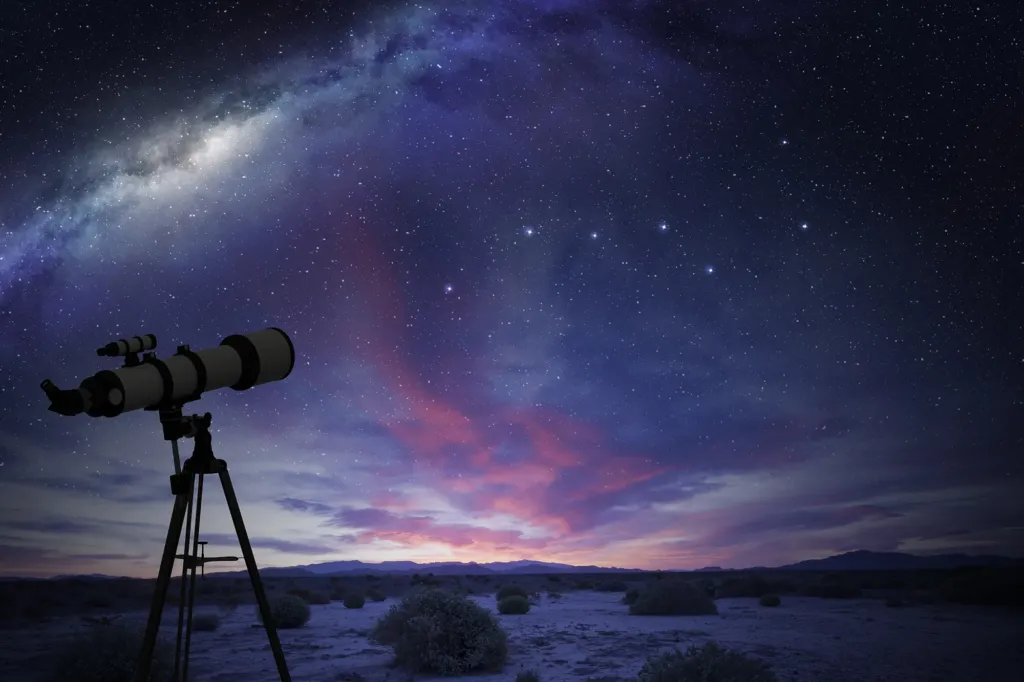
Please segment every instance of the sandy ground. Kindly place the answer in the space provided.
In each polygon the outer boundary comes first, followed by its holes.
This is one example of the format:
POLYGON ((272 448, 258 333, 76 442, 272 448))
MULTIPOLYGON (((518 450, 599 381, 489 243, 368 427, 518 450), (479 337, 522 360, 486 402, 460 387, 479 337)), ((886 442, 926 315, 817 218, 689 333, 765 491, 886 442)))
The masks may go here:
MULTIPOLYGON (((892 609, 877 600, 827 600, 784 596, 782 607, 764 608, 753 599, 720 599, 718 616, 630 616, 616 594, 576 591, 553 602, 545 596, 527 615, 497 615, 510 636, 510 659, 503 673, 459 678, 465 680, 513 680, 519 670, 536 669, 543 682, 577 681, 610 682, 633 678, 647 655, 710 640, 770 661, 780 680, 835 682, 1012 682, 1024 667, 1024 617, 998 609, 941 605, 892 609)), ((370 643, 365 634, 395 600, 390 599, 352 611, 339 602, 312 607, 312 616, 305 628, 279 631, 294 682, 381 681, 405 682, 409 674, 391 667, 391 649, 370 643)), ((265 634, 250 607, 244 607, 225 617, 218 631, 194 633, 189 678, 192 682, 272 682, 278 679, 265 634)), ((0 631, 0 681, 33 682, 46 659, 45 653, 86 626, 79 618, 62 618, 31 629, 0 631)), ((168 608, 160 636, 173 637, 172 608, 168 608)), ((493 611, 494 595, 472 597, 493 611)), ((132 612, 120 619, 144 621, 143 612, 132 612)))

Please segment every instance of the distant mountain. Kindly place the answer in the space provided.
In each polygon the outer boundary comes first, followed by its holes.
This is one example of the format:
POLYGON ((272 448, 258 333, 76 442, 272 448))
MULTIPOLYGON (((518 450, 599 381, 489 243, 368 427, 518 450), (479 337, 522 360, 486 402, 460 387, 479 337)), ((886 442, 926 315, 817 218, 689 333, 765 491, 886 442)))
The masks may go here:
POLYGON ((428 571, 437 574, 485 574, 494 573, 490 569, 474 562, 465 564, 457 562, 437 562, 420 564, 412 561, 389 561, 377 563, 369 563, 356 560, 346 560, 306 565, 296 567, 317 575, 326 575, 350 573, 386 573, 428 571))
MULTIPOLYGON (((565 564, 525 560, 506 562, 476 563, 444 562, 419 563, 411 561, 388 561, 376 563, 369 563, 356 560, 348 560, 272 569, 261 569, 261 574, 292 577, 354 574, 419 573, 432 573, 436 575, 509 575, 568 573, 609 573, 641 572, 643 569, 630 569, 589 566, 576 566, 565 564)), ((232 571, 215 574, 219 576, 245 576, 246 571, 232 571)))
MULTIPOLYGON (((450 562, 420 563, 409 561, 396 561, 373 563, 353 560, 330 562, 285 568, 261 569, 261 574, 294 577, 317 575, 329 575, 389 573, 432 573, 436 575, 512 575, 566 573, 586 574, 601 573, 627 573, 644 572, 643 569, 585 566, 525 560, 508 562, 472 563, 450 562)), ((725 569, 718 567, 705 567, 694 572, 708 572, 742 570, 842 571, 857 570, 919 570, 985 566, 1006 567, 1024 567, 1024 560, 999 556, 954 554, 922 556, 893 552, 875 552, 860 550, 820 559, 807 560, 774 568, 725 569)), ((245 576, 244 571, 216 574, 226 576, 245 576)))
MULTIPOLYGON (((389 561, 375 563, 347 560, 297 566, 260 568, 260 573, 265 576, 284 577, 309 577, 331 575, 407 573, 432 573, 436 575, 494 575, 627 573, 648 572, 643 569, 609 567, 583 566, 527 560, 485 563, 389 561)), ((989 555, 950 554, 923 556, 894 552, 876 552, 860 550, 819 559, 807 560, 773 568, 757 567, 742 569, 725 569, 715 566, 698 569, 694 572, 745 571, 837 571, 867 570, 886 571, 911 570, 938 570, 965 567, 1009 567, 1024 568, 1024 559, 989 555)), ((99 574, 85 575, 59 575, 49 580, 108 580, 116 577, 99 574)), ((226 577, 245 577, 246 570, 207 574, 226 577)), ((31 578, 0 577, 0 581, 23 580, 36 580, 31 578)))
POLYGON ((948 554, 924 556, 893 552, 874 552, 863 550, 857 550, 820 559, 807 560, 779 567, 777 570, 847 571, 852 570, 922 570, 950 569, 966 567, 1024 567, 1024 559, 987 555, 948 554))

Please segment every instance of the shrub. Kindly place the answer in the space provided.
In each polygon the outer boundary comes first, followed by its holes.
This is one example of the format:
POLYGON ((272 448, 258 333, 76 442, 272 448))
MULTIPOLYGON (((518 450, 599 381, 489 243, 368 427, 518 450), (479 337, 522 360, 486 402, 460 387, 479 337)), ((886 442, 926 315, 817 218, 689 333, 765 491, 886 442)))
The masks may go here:
MULTIPOLYGON (((84 606, 94 609, 104 609, 113 607, 114 601, 109 595, 101 593, 94 593, 85 597, 83 601, 84 606)), ((168 597, 168 601, 170 601, 170 594, 168 597)))
POLYGON ((551 582, 558 583, 562 583, 562 576, 558 575, 550 575, 546 578, 551 582))
POLYGON ((620 599, 621 603, 628 605, 632 605, 636 602, 640 595, 640 591, 637 587, 632 587, 627 590, 621 600, 620 599))
POLYGON ((1018 607, 1024 606, 1024 573, 1018 569, 1008 569, 985 567, 972 567, 951 570, 937 586, 938 595, 943 599, 952 603, 1018 607))
MULTIPOLYGON (((288 629, 299 628, 306 624, 310 617, 310 608, 306 601, 295 595, 285 594, 270 599, 271 611, 276 627, 280 629, 288 629)), ((257 617, 262 619, 257 609, 257 617)))
POLYGON ((292 588, 287 590, 287 594, 293 595, 299 597, 308 604, 313 605, 325 605, 330 603, 331 599, 326 595, 322 593, 313 591, 303 588, 292 588))
POLYGON ((503 668, 508 656, 507 636, 491 612, 465 597, 437 589, 428 589, 407 594, 398 604, 393 605, 374 627, 370 634, 371 641, 393 648, 397 664, 414 672, 456 675, 477 671, 498 672, 503 668))
MULTIPOLYGON (((138 655, 141 649, 144 629, 120 625, 96 625, 82 635, 66 643, 63 647, 52 653, 52 666, 49 676, 44 678, 48 682, 133 682, 138 655)), ((174 658, 174 645, 159 639, 153 653, 149 682, 171 682, 173 676, 174 658)))
POLYGON ((906 604, 901 598, 894 596, 889 596, 885 601, 885 606, 892 608, 897 608, 902 607, 906 604))
POLYGON ((374 588, 370 588, 366 593, 366 597, 370 600, 374 602, 380 602, 386 600, 386 595, 380 591, 374 588))
POLYGON ((685 653, 677 649, 646 660, 637 677, 638 682, 776 682, 777 678, 769 666, 760 660, 754 659, 740 653, 721 648, 718 644, 712 641, 707 643, 702 647, 690 646, 685 653))
POLYGON ((861 596, 861 589, 850 585, 835 583, 837 584, 822 584, 820 597, 828 599, 844 599, 855 598, 861 596))
POLYGON ((346 595, 343 601, 344 606, 349 609, 357 609, 362 608, 365 604, 365 597, 360 593, 354 592, 346 595))
POLYGON ((498 612, 504 615, 519 615, 528 613, 530 609, 530 603, 527 598, 519 595, 512 595, 506 597, 498 602, 498 612))
POLYGON ((411 579, 410 584, 413 586, 423 585, 424 586, 439 586, 441 582, 440 578, 435 577, 433 573, 428 573, 427 576, 422 576, 418 573, 414 573, 411 579))
POLYGON ((649 584, 639 595, 635 602, 630 605, 629 612, 634 615, 714 615, 718 613, 716 604, 710 597, 687 582, 666 580, 649 584))
POLYGON ((781 601, 779 596, 774 594, 765 594, 760 597, 759 603, 763 606, 768 607, 776 607, 780 605, 781 601))
POLYGON ((193 630, 198 631, 215 631, 221 623, 220 615, 214 613, 201 613, 193 615, 192 624, 193 630))
POLYGON ((720 598, 757 598, 772 592, 772 588, 765 579, 757 575, 731 577, 725 580, 715 591, 715 595, 720 598))
POLYGON ((506 585, 501 587, 496 594, 496 600, 500 602, 510 596, 522 596, 525 600, 529 596, 527 591, 522 586, 514 585, 506 585))
POLYGON ((627 591, 628 587, 623 581, 609 581, 597 585, 596 590, 602 592, 623 592, 627 591))
POLYGON ((343 601, 348 591, 344 588, 336 588, 331 591, 330 597, 330 601, 343 601))
POLYGON ((811 584, 800 587, 797 592, 801 596, 825 598, 830 599, 843 599, 859 597, 862 594, 860 589, 846 584, 838 583, 822 583, 820 584, 811 584))
POLYGON ((311 592, 306 599, 307 603, 311 605, 325 605, 330 604, 331 600, 327 594, 322 592, 311 592))
POLYGON ((576 589, 581 590, 591 590, 595 587, 592 582, 587 580, 580 580, 575 583, 576 589))
POLYGON ((533 670, 523 670, 518 672, 516 678, 516 682, 540 682, 539 674, 533 670))

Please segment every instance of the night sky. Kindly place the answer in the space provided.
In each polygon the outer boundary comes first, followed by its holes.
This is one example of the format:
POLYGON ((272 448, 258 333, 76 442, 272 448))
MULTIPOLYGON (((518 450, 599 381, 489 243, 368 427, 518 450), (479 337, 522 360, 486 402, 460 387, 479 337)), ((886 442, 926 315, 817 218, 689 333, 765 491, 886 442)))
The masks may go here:
MULTIPOLYGON (((341 560, 491 561, 524 559, 645 568, 776 565, 855 549, 1024 555, 1024 325, 1024 187, 1024 73, 1019 13, 1008 3, 683 0, 674 3, 561 0, 393 3, 293 2, 63 2, 3 2, 0 23, 0 573, 19 575, 82 573, 153 576, 170 513, 172 458, 155 413, 139 410, 111 419, 54 415, 38 384, 47 377, 65 389, 119 361, 96 357, 95 348, 128 335, 156 333, 158 357, 215 346, 226 336, 278 325, 292 337, 298 355, 291 377, 244 392, 210 391, 185 413, 212 412, 215 453, 228 461, 261 567, 341 560)), ((237 547, 220 491, 208 486, 202 528, 214 554, 237 547)))

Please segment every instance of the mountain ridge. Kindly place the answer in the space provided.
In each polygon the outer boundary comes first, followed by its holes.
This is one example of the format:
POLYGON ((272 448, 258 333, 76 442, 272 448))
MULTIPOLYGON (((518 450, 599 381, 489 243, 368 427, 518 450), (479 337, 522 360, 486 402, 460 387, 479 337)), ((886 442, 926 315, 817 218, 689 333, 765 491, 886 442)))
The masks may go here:
MULTIPOLYGON (((260 568, 260 575, 282 577, 313 577, 352 574, 412 573, 423 572, 438 575, 506 575, 539 574, 649 573, 654 571, 645 569, 572 565, 568 564, 527 560, 500 562, 438 562, 390 561, 371 563, 355 559, 285 567, 260 568)), ((867 550, 856 550, 817 559, 810 559, 775 567, 760 566, 740 569, 725 569, 715 566, 677 572, 786 571, 842 571, 865 570, 879 571, 920 570, 945 570, 970 567, 1024 568, 1024 557, 1012 557, 993 555, 970 555, 959 553, 932 555, 918 555, 896 552, 875 552, 867 550)), ((61 575, 50 578, 32 578, 0 577, 0 580, 101 580, 118 578, 102 574, 84 575, 61 575)), ((246 570, 208 573, 212 577, 237 577, 246 575, 246 570)))

